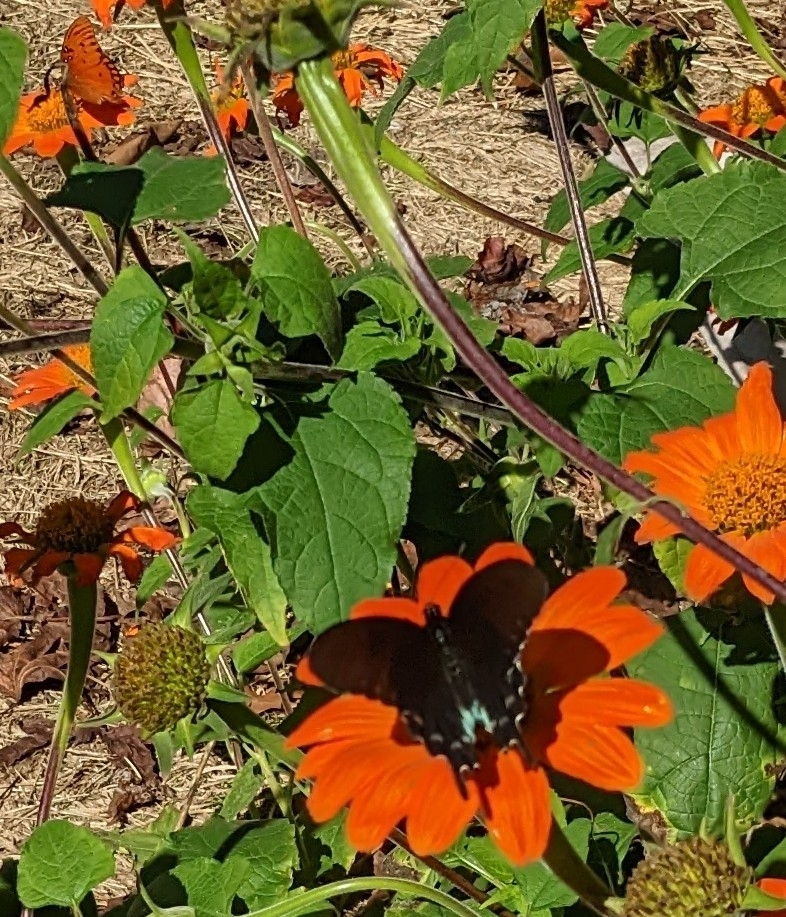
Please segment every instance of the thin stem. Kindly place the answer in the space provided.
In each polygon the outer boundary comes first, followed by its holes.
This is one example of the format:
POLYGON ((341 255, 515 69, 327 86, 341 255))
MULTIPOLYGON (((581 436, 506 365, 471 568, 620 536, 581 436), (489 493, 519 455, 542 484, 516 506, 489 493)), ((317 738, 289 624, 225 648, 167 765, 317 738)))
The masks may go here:
POLYGON ((102 298, 108 292, 109 287, 87 258, 75 244, 70 237, 17 171, 9 159, 0 152, 0 171, 11 185, 47 234, 58 244, 80 272, 102 298))
POLYGON ((735 19, 741 31, 755 53, 777 74, 782 78, 786 78, 786 69, 770 47, 747 8, 743 0, 722 0, 735 19))
POLYGON ((598 329, 608 335, 609 330, 600 282, 575 174, 570 157, 570 152, 566 130, 554 83, 545 14, 542 8, 535 18, 531 32, 532 38, 532 55, 536 73, 541 85, 559 161, 576 241, 587 287, 590 308, 598 329))
POLYGON ((63 347, 88 342, 90 334, 90 325, 86 327, 65 331, 26 336, 22 338, 0 342, 0 358, 5 358, 13 355, 32 354, 53 351, 63 347))
POLYGON ((776 603, 772 606, 762 603, 765 618, 776 650, 780 661, 782 672, 786 673, 786 606, 780 603, 776 603))
POLYGON ((633 179, 641 179, 641 173, 622 139, 611 132, 608 128, 608 120, 606 112, 594 87, 587 81, 583 79, 582 84, 595 116, 604 128, 616 150, 625 163, 633 179))
POLYGON ((328 63, 311 61, 299 65, 296 84, 318 134, 337 170, 392 263, 435 320, 442 326, 465 363, 489 389, 523 423, 574 461, 596 474, 675 525, 681 533, 696 543, 701 544, 786 602, 786 585, 674 505, 659 498, 653 491, 585 445, 524 394, 513 386, 504 371, 478 343, 469 328, 452 308, 404 226, 374 164, 373 152, 328 63))
POLYGON ((661 117, 673 125, 679 125, 697 134, 721 141, 724 145, 750 158, 765 162, 782 171, 786 171, 786 161, 709 123, 701 121, 677 107, 661 100, 644 91, 612 69, 592 54, 582 40, 572 41, 558 31, 552 31, 550 35, 551 42, 563 52, 579 76, 614 96, 661 117))
POLYGON ((286 917, 304 912, 305 908, 319 910, 316 906, 338 896, 366 892, 378 889, 395 892, 429 901, 461 917, 479 917, 477 912, 444 892, 411 880, 390 878, 361 877, 346 879, 307 891, 303 893, 249 913, 246 917, 286 917))
POLYGON ((67 576, 70 624, 70 638, 68 664, 63 691, 51 743, 35 825, 39 826, 49 819, 58 775, 65 753, 86 680, 94 634, 97 599, 97 588, 95 583, 85 586, 77 585, 75 573, 67 576))
POLYGON ((324 224, 307 220, 304 225, 313 232, 322 235, 334 243, 344 256, 354 271, 359 271, 362 266, 358 259, 341 236, 329 227, 324 224))
POLYGON ((271 125, 271 131, 276 143, 300 161, 322 185, 342 211, 362 242, 367 251, 373 258, 376 254, 365 230, 340 191, 321 167, 305 149, 288 135, 271 125))
POLYGON ((250 60, 245 60, 240 66, 240 71, 263 144, 271 166, 276 182, 282 195, 294 228, 301 236, 308 238, 307 232, 278 148, 274 139, 270 122, 257 88, 254 72, 250 60))
POLYGON ((183 828, 187 819, 190 807, 192 804, 199 786, 203 777, 205 769, 215 746, 215 739, 206 744, 191 782, 187 793, 179 812, 177 821, 175 827, 175 831, 183 828))

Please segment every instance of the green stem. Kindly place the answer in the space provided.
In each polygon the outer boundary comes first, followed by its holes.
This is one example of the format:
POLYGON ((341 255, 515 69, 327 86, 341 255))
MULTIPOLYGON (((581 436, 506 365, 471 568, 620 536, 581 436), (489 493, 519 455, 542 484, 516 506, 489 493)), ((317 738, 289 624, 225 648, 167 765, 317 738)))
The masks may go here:
MULTIPOLYGON (((114 246, 100 217, 94 212, 83 209, 82 213, 102 251, 110 267, 114 267, 115 259, 114 246)), ((64 177, 68 178, 76 165, 80 163, 80 158, 74 146, 67 143, 56 156, 57 163, 64 177)))
POLYGON ((786 172, 786 162, 778 157, 709 123, 702 122, 676 106, 663 101, 644 91, 612 69, 591 53, 582 39, 570 40, 562 33, 551 31, 550 41, 564 53, 579 76, 615 97, 628 102, 669 122, 676 136, 685 144, 686 138, 684 131, 681 135, 676 128, 680 127, 689 132, 710 137, 723 143, 728 147, 749 157, 766 162, 786 172))
POLYGON ((361 877, 342 880, 309 891, 261 909, 249 913, 246 917, 288 917, 308 910, 319 910, 316 906, 337 896, 379 890, 391 891, 427 900, 454 913, 459 917, 478 917, 478 912, 457 900, 444 892, 410 880, 388 878, 361 877))
POLYGON ((583 903, 598 914, 605 915, 609 913, 604 904, 612 893, 579 856, 568 840, 559 824, 553 819, 548 847, 543 857, 544 861, 558 878, 580 898, 583 903))
POLYGON ((128 487, 141 501, 146 502, 147 498, 142 480, 136 465, 132 450, 122 422, 117 417, 101 425, 101 429, 112 451, 118 466, 128 487))
POLYGON ((722 0, 735 19, 741 31, 755 53, 776 73, 786 80, 786 69, 771 49, 742 0, 722 0))
POLYGON ((786 605, 778 602, 770 606, 766 604, 762 603, 765 618, 776 650, 780 661, 782 671, 786 674, 786 605))
POLYGON ((90 659, 96 618, 97 590, 95 583, 83 587, 76 583, 76 574, 70 574, 67 579, 70 621, 70 640, 67 672, 51 744, 36 821, 37 827, 49 819, 57 778, 64 756, 84 687, 90 659))
POLYGON ((329 227, 322 223, 306 220, 304 224, 306 228, 314 232, 323 236, 333 242, 340 250, 354 271, 361 271, 362 265, 358 259, 341 236, 329 227))

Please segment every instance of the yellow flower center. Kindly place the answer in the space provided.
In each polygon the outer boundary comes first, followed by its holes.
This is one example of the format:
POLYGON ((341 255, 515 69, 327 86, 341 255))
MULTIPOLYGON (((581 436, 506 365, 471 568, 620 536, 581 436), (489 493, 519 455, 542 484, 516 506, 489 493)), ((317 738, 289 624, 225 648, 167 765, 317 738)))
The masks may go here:
POLYGON ((581 17, 585 10, 586 5, 584 0, 545 0, 544 6, 547 23, 551 26, 556 26, 575 17, 581 17))
POLYGON ((747 537, 759 532, 766 531, 786 522, 786 458, 774 455, 750 454, 719 466, 706 480, 706 489, 703 502, 711 517, 713 527, 720 533, 737 532, 747 537))
POLYGON ((347 49, 334 53, 331 59, 335 69, 338 70, 355 69, 356 65, 355 57, 354 53, 347 49))
POLYGON ((786 112, 785 100, 772 87, 765 85, 747 87, 732 108, 731 118, 739 127, 750 123, 762 125, 775 116, 786 112))
POLYGON ((82 497, 73 497, 49 505, 41 513, 36 528, 36 547, 45 550, 50 550, 79 554, 97 553, 100 546, 112 540, 113 524, 102 504, 82 497))
POLYGON ((53 91, 46 95, 42 96, 40 101, 36 101, 28 112, 27 118, 30 129, 39 134, 44 134, 68 126, 69 122, 62 94, 58 91, 53 91))

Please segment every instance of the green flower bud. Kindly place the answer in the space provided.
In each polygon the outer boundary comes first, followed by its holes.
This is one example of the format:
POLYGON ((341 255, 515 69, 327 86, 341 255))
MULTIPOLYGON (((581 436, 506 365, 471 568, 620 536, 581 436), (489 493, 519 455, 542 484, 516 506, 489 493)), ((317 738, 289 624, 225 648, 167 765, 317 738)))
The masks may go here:
POLYGON ((652 93, 663 93, 672 90, 677 84, 681 69, 681 54, 669 38, 655 34, 650 37, 629 46, 618 68, 620 74, 641 88, 652 93))
POLYGON ((741 867, 734 862, 727 846, 723 843, 706 841, 700 837, 693 837, 688 840, 656 850, 637 866, 629 880, 622 917, 723 917, 737 913, 741 906, 747 890, 753 881, 753 871, 748 867, 741 867))
POLYGON ((113 691, 115 701, 127 720, 139 726, 149 735, 173 728, 181 718, 194 715, 202 706, 210 673, 210 668, 201 639, 197 634, 179 627, 156 623, 145 623, 134 636, 128 637, 115 663, 113 691))

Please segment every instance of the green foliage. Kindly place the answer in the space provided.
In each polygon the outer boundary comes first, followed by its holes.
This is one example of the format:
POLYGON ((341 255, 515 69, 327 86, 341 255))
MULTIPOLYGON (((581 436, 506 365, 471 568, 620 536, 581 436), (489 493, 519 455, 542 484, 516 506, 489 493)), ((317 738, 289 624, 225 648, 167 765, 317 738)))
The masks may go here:
POLYGON ((27 47, 23 38, 8 28, 0 28, 0 147, 4 144, 13 126, 17 112, 19 99, 24 79, 24 71, 27 54, 27 47))
POLYGON ((26 454, 59 433, 72 420, 81 412, 95 405, 95 401, 79 390, 74 390, 51 402, 35 419, 29 428, 19 450, 20 455, 26 454))

